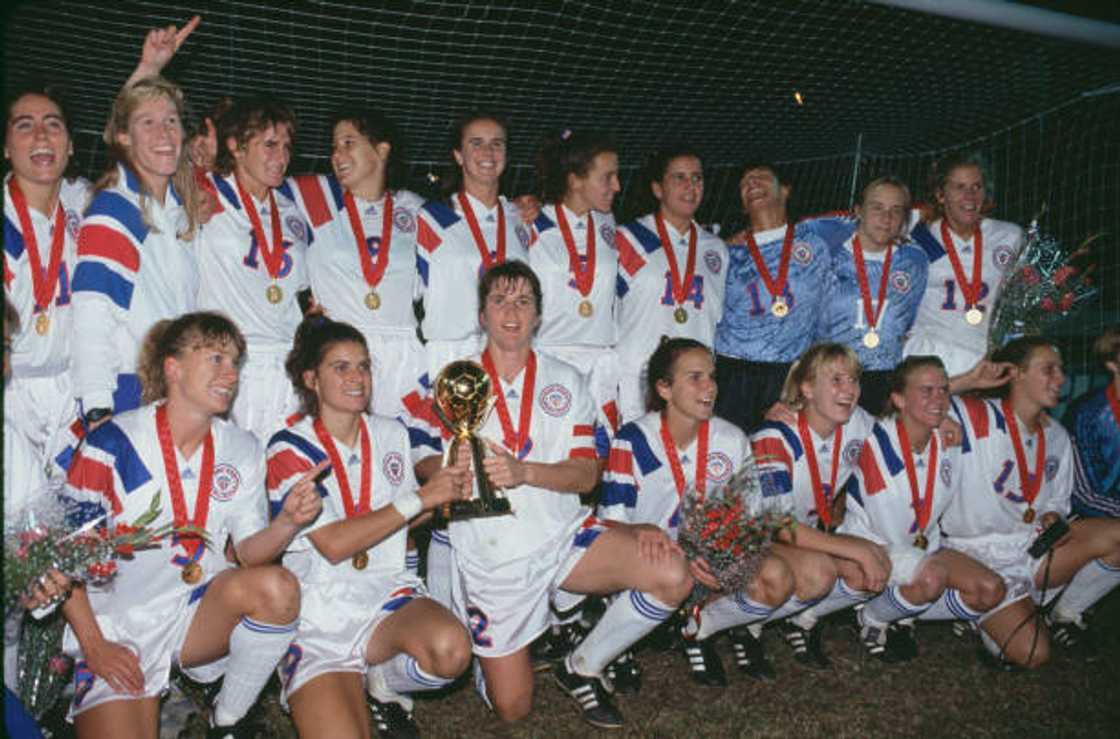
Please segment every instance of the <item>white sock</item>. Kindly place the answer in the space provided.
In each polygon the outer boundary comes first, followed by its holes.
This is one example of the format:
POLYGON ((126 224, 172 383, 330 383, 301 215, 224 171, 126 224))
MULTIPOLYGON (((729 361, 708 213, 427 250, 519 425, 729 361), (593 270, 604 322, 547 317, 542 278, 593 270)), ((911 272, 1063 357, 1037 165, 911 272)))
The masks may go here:
POLYGON ((213 721, 216 726, 228 726, 234 724, 246 714, 273 673, 281 659, 286 653, 295 635, 298 620, 282 625, 260 623, 245 616, 235 627, 229 636, 229 655, 222 686, 214 704, 213 721))
POLYGON ((778 621, 803 611, 813 606, 821 601, 821 599, 802 600, 796 596, 792 597, 772 612, 765 620, 766 623, 778 621))
POLYGON ((820 618, 833 613, 866 601, 873 597, 874 593, 859 590, 849 587, 842 578, 838 578, 831 592, 818 603, 805 610, 791 620, 803 629, 808 630, 812 629, 820 618))
POLYGON ((436 531, 432 532, 427 554, 427 588, 431 597, 446 608, 452 609, 451 580, 452 576, 451 553, 450 542, 446 531, 436 531))
POLYGON ((978 621, 982 614, 974 610, 965 604, 958 589, 952 588, 946 588, 938 599, 918 616, 918 620, 925 621, 948 620, 961 620, 973 622, 978 621))
POLYGON ((488 708, 492 711, 494 710, 493 706, 487 692, 487 688, 484 673, 479 659, 476 656, 473 660, 473 665, 474 687, 488 708))
POLYGON ((1079 621, 1083 612, 1120 584, 1120 568, 1107 565, 1099 559, 1094 559, 1082 567, 1071 580, 1054 609, 1054 621, 1079 621))
POLYGON ((612 602, 597 625, 570 655, 570 664, 580 674, 586 676, 599 676, 608 664, 629 647, 671 616, 675 609, 660 602, 650 594, 630 589, 622 593, 612 602))
POLYGON ((916 616, 927 609, 928 604, 914 605, 906 599, 900 591, 900 586, 890 586, 880 594, 869 601, 861 610, 861 623, 868 623, 878 626, 883 626, 904 619, 916 616))
POLYGON ((699 613, 699 628, 697 634, 697 639, 705 639, 728 628, 763 621, 775 610, 773 607, 753 600, 743 591, 719 598, 705 605, 699 613))
POLYGON ((419 565, 419 554, 417 549, 407 549, 405 557, 405 566, 408 571, 414 575, 418 575, 419 565))
POLYGON ((390 690, 399 694, 405 694, 424 691, 437 690, 454 681, 430 674, 423 670, 412 656, 403 652, 390 659, 371 668, 379 670, 384 678, 384 684, 390 690))

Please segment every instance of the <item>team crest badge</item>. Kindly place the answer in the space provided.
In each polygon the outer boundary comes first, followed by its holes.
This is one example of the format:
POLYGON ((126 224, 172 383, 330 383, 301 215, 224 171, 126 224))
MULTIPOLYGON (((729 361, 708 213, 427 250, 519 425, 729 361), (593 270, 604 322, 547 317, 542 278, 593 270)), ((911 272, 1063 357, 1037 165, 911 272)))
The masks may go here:
POLYGON ((231 500, 236 494, 240 486, 241 481, 239 473, 235 467, 226 463, 221 463, 214 467, 211 491, 211 499, 223 502, 231 500))
POLYGON ((80 228, 80 214, 76 211, 66 209, 65 214, 66 228, 68 233, 73 240, 77 241, 80 228))
POLYGON ((722 258, 715 250, 710 250, 704 253, 704 261, 709 271, 715 274, 720 274, 722 267, 722 258))
POLYGON ((842 457, 846 465, 850 466, 854 466, 858 459, 862 445, 862 441, 854 439, 849 441, 842 451, 842 457))
POLYGON ((725 454, 721 452, 713 452, 708 454, 707 463, 707 473, 708 479, 715 483, 724 483, 731 477, 733 465, 729 457, 725 454))
POLYGON ((792 257, 797 263, 803 266, 809 265, 813 258, 813 251, 811 246, 804 242, 798 242, 794 244, 792 251, 792 257))
POLYGON ((911 288, 911 278, 908 272, 899 270, 892 272, 889 279, 891 287, 898 293, 903 295, 908 294, 911 288))
POLYGON ((611 248, 617 248, 615 242, 615 230, 609 223, 604 223, 599 227, 600 235, 604 242, 611 248))
POLYGON ((1060 466, 1060 460, 1056 457, 1048 456, 1045 462, 1045 478, 1047 481, 1051 481, 1055 478, 1060 466))
POLYGON ((939 473, 943 484, 947 486, 951 484, 952 465, 949 459, 943 459, 940 465, 939 473))
POLYGON ((555 383, 543 388, 539 395, 539 404, 543 411, 552 416, 559 417, 567 413, 570 407, 572 399, 571 393, 566 387, 561 384, 555 383))
POLYGON ((993 260, 996 267, 1001 271, 1005 271, 1011 264, 1014 258, 1015 254, 1013 247, 1009 244, 1000 244, 995 249, 993 255, 993 260))
POLYGON ((391 452, 383 458, 383 471, 387 479, 395 486, 399 485, 403 480, 404 472, 405 468, 403 459, 400 453, 396 452, 391 452))
POLYGON ((416 229, 416 224, 414 216, 410 211, 404 210, 395 210, 393 216, 394 228, 403 233, 413 233, 416 229))
POLYGON ((295 241, 304 243, 308 243, 308 235, 306 225, 302 218, 294 215, 289 215, 286 220, 286 224, 295 241))
POLYGON ((523 225, 519 224, 515 228, 515 232, 520 243, 523 248, 527 249, 530 242, 530 236, 528 231, 523 225))

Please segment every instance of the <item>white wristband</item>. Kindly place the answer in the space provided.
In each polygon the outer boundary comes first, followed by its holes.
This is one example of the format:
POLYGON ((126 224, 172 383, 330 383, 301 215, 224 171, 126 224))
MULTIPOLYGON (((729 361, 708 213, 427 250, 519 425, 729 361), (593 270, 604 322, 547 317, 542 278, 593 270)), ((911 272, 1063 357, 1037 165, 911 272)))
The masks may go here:
POLYGON ((421 513, 423 509, 423 503, 419 495, 415 492, 411 492, 397 498, 390 503, 406 521, 409 521, 421 513))

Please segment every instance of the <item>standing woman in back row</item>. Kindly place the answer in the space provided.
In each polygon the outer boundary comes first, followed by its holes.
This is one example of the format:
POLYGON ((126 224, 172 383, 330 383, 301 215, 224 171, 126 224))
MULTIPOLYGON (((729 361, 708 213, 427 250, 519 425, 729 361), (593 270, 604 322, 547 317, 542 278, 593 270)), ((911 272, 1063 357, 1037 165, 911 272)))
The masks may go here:
POLYGON ((693 219, 704 197, 704 178, 701 158, 691 148, 679 146, 657 152, 647 165, 637 185, 639 194, 653 211, 619 228, 616 239, 620 269, 617 282, 618 304, 618 356, 622 371, 619 391, 622 422, 638 419, 645 413, 644 378, 647 361, 663 336, 691 338, 709 346, 713 343, 716 323, 723 312, 725 270, 728 254, 724 242, 701 227, 693 219))
POLYGON ((445 201, 430 201, 423 206, 418 223, 416 264, 420 280, 423 311, 422 333, 425 340, 429 379, 433 379, 442 367, 451 361, 472 355, 481 348, 481 336, 478 324, 477 285, 482 273, 494 266, 513 259, 528 263, 529 234, 516 207, 500 195, 500 181, 507 162, 507 128, 503 120, 494 114, 477 112, 464 115, 453 127, 450 146, 453 161, 450 178, 444 189, 450 197, 445 201))
POLYGON ((308 253, 309 276, 315 300, 333 320, 357 327, 367 341, 373 368, 372 406, 383 416, 396 417, 404 411, 403 399, 426 369, 425 355, 417 335, 417 321, 413 303, 420 290, 416 266, 417 215, 424 201, 416 194, 401 188, 401 142, 397 127, 378 110, 352 106, 334 116, 331 162, 334 175, 297 175, 295 193, 315 233, 315 248, 308 253))
POLYGON ((942 358, 950 377, 964 373, 986 355, 990 309, 995 305, 1005 272, 1014 262, 1022 245, 1023 230, 1015 224, 984 217, 984 213, 992 208, 990 177, 980 157, 974 153, 953 155, 935 163, 930 177, 930 192, 937 216, 931 223, 920 223, 911 231, 911 238, 926 251, 930 263, 927 285, 910 337, 904 348, 904 355, 934 355, 942 358))
POLYGON ((538 175, 545 204, 532 226, 528 261, 542 282, 543 312, 535 343, 540 349, 568 362, 588 377, 597 412, 610 423, 612 432, 618 428, 618 361, 613 348, 616 340, 615 313, 615 292, 618 270, 618 254, 615 247, 615 221, 610 208, 620 187, 618 177, 619 162, 613 142, 598 132, 566 130, 545 140, 538 157, 538 175))

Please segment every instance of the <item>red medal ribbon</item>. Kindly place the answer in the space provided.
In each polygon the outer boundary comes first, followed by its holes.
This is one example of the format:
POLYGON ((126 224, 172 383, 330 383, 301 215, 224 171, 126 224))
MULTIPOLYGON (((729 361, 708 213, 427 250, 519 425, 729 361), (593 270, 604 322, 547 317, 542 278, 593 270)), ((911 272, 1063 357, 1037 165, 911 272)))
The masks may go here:
POLYGON ((806 414, 802 412, 798 414, 798 430, 807 459, 815 502, 818 516, 826 528, 831 528, 831 503, 834 495, 839 466, 839 459, 842 436, 842 425, 838 425, 834 433, 830 475, 829 494, 825 494, 820 475, 814 444, 806 414))
POLYGON ((857 233, 853 240, 853 252, 860 292, 863 301, 864 313, 870 330, 876 330, 884 307, 893 249, 893 244, 889 244, 883 261, 883 265, 878 292, 876 307, 872 309, 870 290, 865 261, 859 236, 857 233))
POLYGON ((468 198, 464 192, 460 191, 457 195, 459 203, 463 212, 482 260, 483 272, 495 265, 504 263, 506 251, 506 225, 504 208, 499 200, 497 210, 497 247, 496 254, 492 257, 468 198))
POLYGON ((1106 396, 1111 408, 1115 420, 1117 425, 1120 426, 1120 398, 1118 398, 1115 382, 1109 384, 1105 392, 1106 396))
POLYGON ((573 235, 564 212, 564 207, 562 203, 556 203, 557 220, 569 257, 569 266, 574 278, 577 289, 584 299, 589 295, 593 287, 596 258, 596 241, 592 215, 590 210, 587 215, 588 224, 587 229, 587 256, 586 265, 581 269, 580 261, 573 235))
POLYGON ((58 281, 66 230, 64 211, 60 202, 56 207, 52 239, 46 269, 42 267, 38 246, 26 199, 14 176, 9 179, 9 190, 13 205, 16 211, 28 256, 28 261, 32 279, 33 293, 37 311, 46 311, 54 297, 58 281))
POLYGON ((1026 465, 1026 456, 1018 426, 1018 421, 1008 399, 1001 400, 1001 405, 1008 431, 1012 441, 1020 482, 1020 491, 1029 508, 1032 508, 1041 486, 1044 475, 1045 455, 1046 444, 1044 430, 1040 429, 1038 436, 1038 444, 1035 457, 1035 475, 1030 475, 1026 465))
POLYGON ((982 284, 982 261, 983 241, 981 228, 977 227, 974 232, 974 241, 975 247, 973 255, 972 274, 972 281, 967 281, 946 219, 942 218, 940 229, 942 242, 949 258, 958 284, 965 302, 966 310, 975 306, 979 303, 982 284))
POLYGON ((752 232, 748 229, 746 233, 746 242, 757 270, 773 301, 784 293, 786 287, 794 237, 794 228, 791 224, 787 224, 786 232, 784 236, 777 279, 772 278, 757 244, 752 232))
POLYGON ((376 287, 382 279, 388 266, 393 218, 393 201, 391 193, 386 190, 383 211, 381 235, 376 264, 374 263, 367 247, 365 234, 353 195, 350 191, 346 191, 343 199, 351 227, 356 239, 360 263, 364 278, 370 288, 376 287))
MULTIPOLYGON (((660 435, 673 476, 679 500, 683 498, 686 493, 684 472, 679 458, 678 451, 669 431, 666 414, 662 413, 661 418, 660 435)), ((697 455, 694 487, 701 498, 706 494, 706 478, 709 437, 709 421, 705 420, 700 422, 697 433, 697 455)))
POLYGON ((925 531, 931 515, 935 481, 937 476, 938 443, 936 433, 930 436, 930 454, 923 500, 919 498, 919 489, 912 449, 905 426, 901 419, 896 418, 896 428, 910 488, 912 506, 915 512, 917 531, 920 536, 925 531))
POLYGON ((372 456, 370 437, 364 420, 360 422, 359 429, 361 464, 361 472, 359 497, 356 503, 349 482, 347 472, 332 438, 320 417, 316 417, 313 423, 314 430, 331 463, 333 473, 338 483, 345 512, 347 519, 369 512, 372 490, 371 478, 372 474, 371 460, 372 456))
POLYGON ((234 180, 243 206, 250 221, 252 232, 254 236, 263 262, 267 272, 272 280, 277 280, 282 265, 283 247, 282 242, 283 238, 280 215, 272 189, 268 187, 268 195, 270 211, 270 223, 273 237, 271 247, 266 238, 260 218, 251 196, 243 187, 235 175, 234 180))
MULTIPOLYGON (((182 527, 188 524, 204 531, 207 523, 214 466, 214 448, 212 432, 208 432, 203 442, 203 449, 194 516, 189 519, 167 412, 167 406, 165 402, 156 408, 155 416, 157 435, 160 445, 172 508, 175 527, 182 527)), ((178 537, 180 543, 186 550, 188 559, 180 561, 177 557, 175 563, 185 565, 199 560, 204 549, 202 536, 186 534, 178 537)))
POLYGON ((698 236, 695 224, 689 223, 689 240, 684 279, 680 281, 680 273, 673 245, 670 243, 661 213, 658 211, 655 215, 656 225, 660 241, 670 269, 670 280, 674 304, 680 305, 685 302, 695 274, 697 244, 698 236))
POLYGON ((513 430, 512 421, 501 386, 501 382, 493 361, 487 348, 482 355, 482 364, 490 378, 492 389, 496 399, 496 408, 503 433, 503 444, 520 459, 524 459, 531 447, 530 430, 534 399, 534 393, 537 365, 536 353, 531 351, 526 365, 521 397, 518 429, 513 430))

